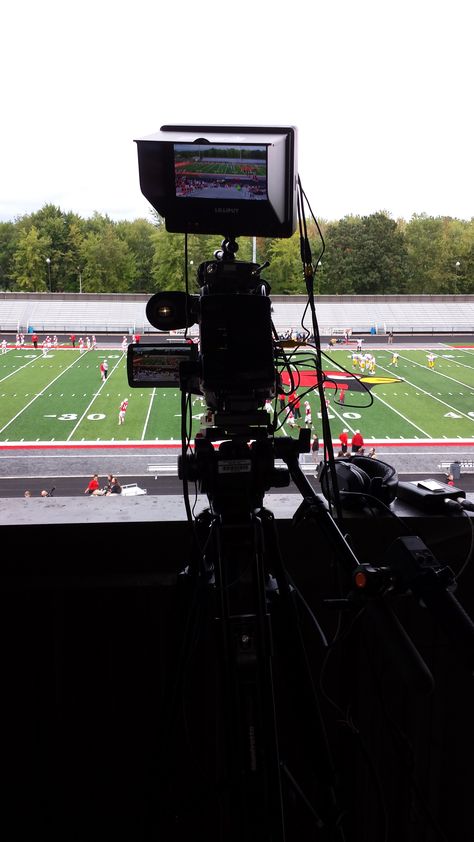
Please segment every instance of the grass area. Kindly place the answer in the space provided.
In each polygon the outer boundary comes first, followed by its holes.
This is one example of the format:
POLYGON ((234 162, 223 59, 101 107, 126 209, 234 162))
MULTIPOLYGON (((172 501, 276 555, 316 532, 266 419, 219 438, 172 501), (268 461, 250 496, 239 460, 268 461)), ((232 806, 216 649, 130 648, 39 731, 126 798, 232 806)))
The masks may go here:
MULTIPOLYGON (((132 389, 127 382, 125 357, 120 350, 89 351, 82 354, 77 350, 52 349, 45 358, 40 351, 12 349, 0 356, 0 444, 25 443, 64 443, 180 442, 180 395, 178 390, 132 389), (126 397, 129 401, 125 424, 118 426, 119 403, 126 397), (100 379, 99 365, 106 357, 110 372, 105 383, 100 379)), ((397 368, 393 364, 390 349, 376 350, 376 378, 385 378, 385 382, 370 386, 371 404, 369 394, 353 388, 349 378, 343 406, 339 400, 340 382, 332 383, 331 379, 343 373, 343 367, 360 376, 360 371, 353 368, 351 353, 346 348, 327 351, 324 366, 328 373, 326 392, 333 436, 337 438, 343 426, 350 430, 360 429, 366 441, 402 441, 461 440, 474 443, 474 350, 455 348, 435 352, 435 369, 428 369, 427 359, 428 349, 400 350, 397 368), (392 377, 400 379, 388 383, 392 377)), ((319 434, 319 400, 311 384, 304 386, 302 373, 298 393, 311 404, 313 427, 319 434)), ((205 406, 200 397, 193 397, 194 435, 205 406)), ((285 424, 279 435, 298 435, 285 424)), ((308 356, 306 351, 300 358, 302 371, 308 356)))

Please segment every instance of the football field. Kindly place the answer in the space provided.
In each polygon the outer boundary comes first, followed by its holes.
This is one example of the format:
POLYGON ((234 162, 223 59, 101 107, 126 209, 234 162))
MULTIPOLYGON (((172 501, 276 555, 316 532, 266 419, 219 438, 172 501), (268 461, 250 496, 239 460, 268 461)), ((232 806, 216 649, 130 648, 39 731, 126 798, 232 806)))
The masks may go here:
MULTIPOLYGON (((45 357, 40 350, 12 348, 0 356, 0 447, 20 446, 103 444, 149 444, 166 446, 180 441, 180 394, 178 389, 130 388, 127 381, 126 357, 119 348, 81 352, 76 349, 51 349, 45 357), (129 402, 124 425, 118 423, 119 405, 125 397, 129 402), (107 381, 102 382, 98 366, 106 358, 109 366, 107 381)), ((336 441, 342 429, 360 430, 366 442, 417 444, 442 443, 474 444, 474 348, 433 348, 435 366, 430 370, 427 358, 430 349, 428 342, 425 348, 397 349, 399 356, 396 366, 392 360, 392 348, 374 349, 376 367, 374 375, 353 366, 352 353, 347 347, 324 352, 325 390, 333 437, 336 441)), ((321 434, 319 400, 310 363, 310 352, 306 350, 291 357, 295 385, 302 401, 310 400, 313 430, 321 434)), ((199 396, 193 396, 193 437, 206 406, 199 396)), ((276 434, 296 436, 298 431, 284 422, 276 434)))

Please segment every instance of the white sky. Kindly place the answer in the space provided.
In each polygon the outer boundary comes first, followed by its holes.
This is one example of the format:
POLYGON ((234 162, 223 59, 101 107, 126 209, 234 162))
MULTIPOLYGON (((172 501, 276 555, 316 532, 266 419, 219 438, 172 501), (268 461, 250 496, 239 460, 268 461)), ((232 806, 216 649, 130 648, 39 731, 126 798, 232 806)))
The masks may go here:
POLYGON ((413 213, 474 217, 473 143, 474 84, 473 63, 474 3, 470 0, 292 0, 239 0, 235 3, 155 0, 84 0, 74 4, 59 0, 16 0, 3 5, 0 57, 2 129, 0 135, 0 220, 7 220, 38 209, 47 201, 88 218, 95 210, 116 219, 149 218, 150 206, 140 193, 135 138, 153 134, 165 123, 295 125, 298 130, 299 175, 314 212, 319 219, 338 219, 349 213, 368 214, 381 209, 408 220, 413 213))

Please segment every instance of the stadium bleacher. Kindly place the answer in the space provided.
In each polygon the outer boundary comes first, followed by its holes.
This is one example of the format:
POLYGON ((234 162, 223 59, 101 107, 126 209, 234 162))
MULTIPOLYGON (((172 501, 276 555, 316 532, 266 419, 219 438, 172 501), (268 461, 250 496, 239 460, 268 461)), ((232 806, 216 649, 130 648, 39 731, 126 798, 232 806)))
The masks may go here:
MULTIPOLYGON (((474 333, 474 296, 459 296, 320 296, 316 298, 316 311, 321 335, 336 335, 349 328, 353 334, 385 333, 392 330, 396 333, 474 333)), ((129 333, 138 332, 142 334, 155 331, 147 320, 145 310, 149 295, 121 295, 0 293, 0 332, 28 331, 29 327, 38 332, 129 333)), ((307 303, 306 296, 276 296, 272 299, 273 321, 278 334, 298 329, 307 303)), ((310 319, 307 313, 305 324, 310 327, 310 319)))
MULTIPOLYGON (((401 297, 378 296, 370 297, 341 296, 335 297, 316 297, 316 310, 321 336, 334 335, 348 328, 355 334, 385 333, 392 330, 396 333, 468 333, 474 332, 474 296, 429 296, 421 297, 407 296, 405 300, 401 297)), ((298 329, 306 301, 306 298, 276 297, 273 301, 273 320, 278 334, 290 329, 298 329)), ((310 316, 305 319, 305 325, 310 326, 310 316)))

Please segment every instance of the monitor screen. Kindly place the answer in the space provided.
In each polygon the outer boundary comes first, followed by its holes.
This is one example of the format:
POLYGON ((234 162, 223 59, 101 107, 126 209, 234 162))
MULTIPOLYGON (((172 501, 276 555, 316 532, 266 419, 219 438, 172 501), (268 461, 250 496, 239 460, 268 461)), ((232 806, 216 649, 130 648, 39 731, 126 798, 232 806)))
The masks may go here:
POLYGON ((176 198, 198 198, 216 200, 237 200, 264 201, 268 200, 267 185, 267 149, 266 145, 210 144, 174 144, 174 165, 176 198))
POLYGON ((137 140, 141 191, 164 219, 167 231, 193 234, 219 234, 226 236, 290 237, 296 229, 297 149, 297 133, 295 127, 225 126, 163 126, 158 133, 137 140))
POLYGON ((197 347, 192 343, 184 342, 179 344, 172 343, 168 345, 164 343, 157 343, 153 345, 129 345, 127 355, 127 372, 129 385, 134 387, 141 386, 157 387, 174 385, 179 387, 180 381, 180 364, 196 357, 197 347))

